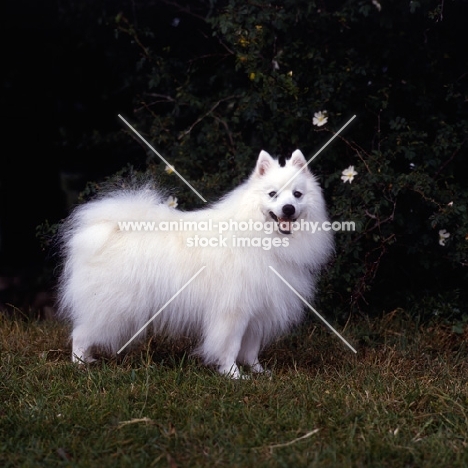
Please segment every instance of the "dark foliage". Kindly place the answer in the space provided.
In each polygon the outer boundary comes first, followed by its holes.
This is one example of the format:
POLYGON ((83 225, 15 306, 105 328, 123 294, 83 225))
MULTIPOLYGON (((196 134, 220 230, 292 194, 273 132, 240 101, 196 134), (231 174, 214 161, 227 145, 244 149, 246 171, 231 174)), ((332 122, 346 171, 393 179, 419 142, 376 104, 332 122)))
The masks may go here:
MULTIPOLYGON (((168 1, 87 3, 63 11, 63 18, 86 26, 92 17, 96 25, 84 27, 83 39, 91 47, 104 36, 107 58, 125 95, 132 97, 132 106, 122 111, 123 116, 210 202, 245 178, 262 148, 275 155, 287 155, 298 147, 310 158, 355 114, 357 118, 310 165, 324 189, 333 220, 355 222, 356 232, 336 232, 337 253, 322 282, 322 304, 345 318, 351 306, 366 311, 388 309, 419 301, 425 313, 461 317, 466 299, 468 244, 467 137, 468 133, 467 94, 467 62, 464 48, 467 1, 405 1, 385 2, 357 0, 327 2, 303 0, 264 2, 199 0, 191 2, 168 1), (343 182, 341 173, 352 165, 356 173, 351 181, 343 182), (328 118, 323 125, 315 125, 312 118, 320 111, 328 118)), ((175 175, 166 174, 166 165, 123 124, 121 132, 90 132, 70 137, 66 144, 108 145, 140 171, 150 173, 177 196, 180 207, 190 209, 202 203, 175 175)), ((90 185, 85 197, 99 188, 99 184, 90 185)))

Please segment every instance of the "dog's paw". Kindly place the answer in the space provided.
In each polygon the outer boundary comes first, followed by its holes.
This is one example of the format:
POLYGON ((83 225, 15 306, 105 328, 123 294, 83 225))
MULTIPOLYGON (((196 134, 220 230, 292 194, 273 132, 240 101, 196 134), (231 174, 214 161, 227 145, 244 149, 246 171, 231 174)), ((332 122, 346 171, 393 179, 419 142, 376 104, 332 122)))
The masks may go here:
POLYGON ((241 373, 237 365, 235 364, 234 364, 230 366, 219 366, 218 371, 220 374, 224 375, 229 378, 234 379, 241 379, 242 377, 241 373))
POLYGON ((264 373, 266 372, 262 365, 258 362, 255 363, 250 366, 250 368, 251 372, 257 374, 264 373))
POLYGON ((97 359, 96 359, 91 356, 83 356, 85 355, 78 356, 75 354, 74 353, 72 357, 72 361, 74 364, 81 365, 91 364, 92 363, 97 362, 97 359))
POLYGON ((264 368, 259 364, 257 365, 255 365, 251 366, 251 370, 252 374, 266 377, 270 379, 272 378, 272 372, 269 370, 264 368))

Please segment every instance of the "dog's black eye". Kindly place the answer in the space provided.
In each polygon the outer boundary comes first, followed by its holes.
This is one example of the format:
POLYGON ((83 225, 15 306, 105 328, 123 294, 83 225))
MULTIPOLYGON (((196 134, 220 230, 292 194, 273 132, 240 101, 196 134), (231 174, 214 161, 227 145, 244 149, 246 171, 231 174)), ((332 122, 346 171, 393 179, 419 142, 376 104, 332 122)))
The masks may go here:
POLYGON ((277 192, 273 191, 269 193, 269 196, 272 198, 276 196, 277 192))
POLYGON ((296 191, 293 193, 294 197, 299 198, 302 196, 302 193, 298 191, 296 191))

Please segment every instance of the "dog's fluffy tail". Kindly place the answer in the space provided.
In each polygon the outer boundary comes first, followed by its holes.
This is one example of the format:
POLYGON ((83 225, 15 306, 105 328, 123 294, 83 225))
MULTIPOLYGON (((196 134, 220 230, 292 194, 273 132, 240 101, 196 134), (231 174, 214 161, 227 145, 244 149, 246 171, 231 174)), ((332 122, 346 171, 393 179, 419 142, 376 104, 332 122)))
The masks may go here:
POLYGON ((144 187, 137 189, 131 189, 108 192, 85 204, 77 206, 72 213, 60 227, 57 238, 58 249, 62 259, 62 271, 58 287, 58 312, 63 318, 68 316, 73 303, 69 286, 72 273, 78 271, 82 271, 83 265, 92 261, 107 244, 113 233, 119 229, 119 221, 148 220, 154 219, 155 209, 159 211, 170 208, 164 205, 166 198, 163 193, 149 188, 144 187))

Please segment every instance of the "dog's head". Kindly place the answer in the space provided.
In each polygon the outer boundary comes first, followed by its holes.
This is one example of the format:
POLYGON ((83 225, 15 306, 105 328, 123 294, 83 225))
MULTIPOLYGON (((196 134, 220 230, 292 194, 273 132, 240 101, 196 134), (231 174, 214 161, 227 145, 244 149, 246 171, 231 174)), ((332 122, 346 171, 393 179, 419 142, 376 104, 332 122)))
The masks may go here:
POLYGON ((300 150, 294 151, 290 159, 286 160, 284 166, 280 165, 278 160, 271 157, 267 152, 262 150, 258 158, 252 177, 260 188, 262 200, 261 207, 266 219, 274 220, 277 224, 279 231, 283 234, 291 234, 294 222, 303 219, 309 219, 311 204, 320 201, 320 189, 312 174, 308 171, 306 159, 300 150))

